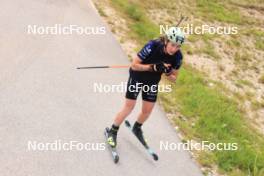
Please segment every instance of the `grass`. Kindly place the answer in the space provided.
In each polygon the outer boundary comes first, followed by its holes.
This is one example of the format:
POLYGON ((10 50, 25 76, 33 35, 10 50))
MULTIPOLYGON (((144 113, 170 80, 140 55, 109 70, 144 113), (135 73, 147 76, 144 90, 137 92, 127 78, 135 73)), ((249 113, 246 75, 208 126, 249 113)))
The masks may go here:
POLYGON ((204 54, 208 55, 211 59, 216 60, 217 60, 221 59, 220 55, 216 52, 212 44, 210 43, 212 42, 208 42, 204 43, 204 46, 197 48, 194 49, 185 47, 182 48, 186 48, 187 53, 190 54, 204 54))
POLYGON ((134 2, 130 1, 116 0, 111 0, 112 4, 121 11, 129 22, 129 26, 132 31, 130 35, 130 37, 137 39, 142 44, 147 41, 156 37, 159 36, 159 27, 157 26, 149 20, 146 16, 142 7, 137 6, 134 2))
POLYGON ((264 31, 262 31, 257 29, 251 28, 253 29, 249 29, 242 31, 243 34, 250 37, 254 37, 255 41, 255 48, 260 50, 264 50, 264 31))
POLYGON ((205 19, 213 21, 218 20, 216 21, 231 23, 237 24, 241 24, 243 21, 241 15, 237 12, 239 11, 228 9, 220 2, 222 1, 214 0, 197 0, 197 9, 200 15, 204 17, 205 19))
POLYGON ((264 84, 264 75, 261 75, 258 81, 260 81, 258 82, 264 84))
POLYGON ((210 42, 206 42, 206 44, 204 48, 203 47, 202 52, 212 57, 212 58, 217 60, 221 58, 217 52, 215 51, 213 46, 210 42))
POLYGON ((252 109, 254 110, 258 110, 262 108, 264 108, 264 101, 260 102, 255 100, 253 101, 252 102, 252 109))
POLYGON ((249 65, 248 67, 248 63, 252 61, 253 57, 253 56, 248 53, 247 51, 241 52, 237 51, 234 56, 234 58, 235 64, 239 65, 243 70, 248 69, 249 65))
POLYGON ((245 90, 245 98, 250 101, 252 102, 254 98, 254 93, 251 91, 247 90, 246 92, 245 90))
MULTIPOLYGON (((189 121, 182 121, 175 119, 177 124, 179 124, 180 128, 184 128, 185 133, 189 133, 190 130, 192 134, 188 137, 194 138, 198 138, 202 140, 207 140, 214 143, 222 142, 226 142, 230 143, 234 142, 238 143, 239 149, 238 151, 217 151, 213 152, 214 158, 220 169, 230 173, 234 170, 239 169, 246 173, 249 171, 253 172, 254 168, 254 160, 257 155, 260 156, 256 164, 258 169, 263 168, 264 160, 264 141, 251 129, 246 125, 242 115, 237 109, 237 104, 232 100, 227 98, 218 91, 207 87, 201 75, 195 72, 189 67, 186 66, 182 69, 176 84, 172 86, 174 91, 169 94, 162 94, 161 100, 171 105, 167 109, 168 112, 173 112, 175 106, 178 106, 182 114, 192 120, 195 117, 199 117, 194 128, 190 129, 189 121), (171 97, 174 97, 172 101, 171 97)), ((206 164, 207 159, 205 159, 206 164)))
POLYGON ((96 3, 95 4, 95 5, 97 9, 99 14, 102 16, 106 17, 107 16, 101 7, 96 3))
POLYGON ((237 87, 249 86, 247 87, 254 87, 254 85, 250 82, 251 81, 245 80, 240 79, 236 81, 236 84, 240 86, 237 87))
MULTIPOLYGON (((264 140, 248 125, 246 120, 238 109, 238 105, 233 99, 227 98, 222 89, 217 87, 208 87, 206 82, 201 74, 185 64, 177 80, 177 83, 172 85, 173 89, 172 93, 161 93, 160 95, 165 111, 172 113, 176 111, 180 111, 185 116, 187 120, 182 120, 178 118, 174 118, 174 120, 185 135, 186 138, 201 141, 205 140, 214 143, 224 142, 229 143, 238 143, 238 151, 213 151, 208 153, 200 152, 198 159, 204 166, 211 166, 217 164, 221 172, 230 175, 250 175, 259 176, 263 173, 264 161, 264 140), (196 125, 189 125, 194 122, 196 125)), ((111 0, 112 4, 115 9, 123 14, 131 26, 131 34, 141 45, 158 36, 159 28, 148 19, 140 3, 136 3, 128 0, 111 0)), ((242 19, 237 12, 227 10, 222 4, 215 0, 210 1, 202 0, 198 0, 198 10, 204 14, 207 14, 208 19, 214 19, 225 22, 240 23, 242 19)), ((206 46, 209 51, 203 51, 210 55, 214 55, 208 41, 208 45, 206 46)), ((238 55, 238 60, 244 59, 242 55, 238 55)), ((207 41, 207 35, 201 40, 207 41)), ((241 84, 248 84, 243 80, 241 84)), ((198 38, 193 37, 193 41, 198 38)), ((236 42, 234 45, 238 45, 236 42)))
POLYGON ((220 56, 215 50, 211 41, 218 37, 217 35, 213 35, 205 34, 203 35, 191 35, 188 37, 188 41, 192 43, 194 43, 200 40, 201 42, 202 40, 204 45, 205 46, 194 49, 191 49, 191 46, 187 46, 189 47, 184 46, 183 48, 186 49, 188 54, 202 54, 200 53, 206 54, 212 58, 216 60, 220 59, 221 58, 220 56))
POLYGON ((221 59, 220 55, 216 52, 211 41, 212 41, 218 37, 220 36, 218 35, 206 34, 202 34, 204 35, 201 35, 203 42, 204 40, 205 46, 205 48, 204 46, 201 52, 206 54, 210 56, 214 59, 217 60, 221 59))
POLYGON ((238 39, 231 38, 231 39, 227 41, 228 46, 233 47, 231 48, 236 48, 241 46, 241 44, 238 39))
POLYGON ((188 41, 193 43, 199 41, 201 39, 200 35, 194 34, 192 36, 191 34, 188 38, 188 41))
POLYGON ((195 49, 194 51, 193 46, 189 45, 191 44, 186 43, 183 47, 182 45, 182 49, 186 51, 187 54, 191 55, 195 53, 195 49))
POLYGON ((255 46, 256 48, 260 50, 264 50, 264 39, 256 39, 255 46))
POLYGON ((202 48, 190 50, 192 49, 184 47, 188 50, 188 55, 189 53, 194 54, 202 54, 200 53, 206 54, 212 58, 216 60, 220 59, 221 58, 220 56, 215 50, 211 41, 212 41, 220 36, 219 35, 215 35, 207 34, 200 35, 194 34, 189 36, 188 39, 189 42, 194 43, 199 41, 203 41, 204 45, 202 48))

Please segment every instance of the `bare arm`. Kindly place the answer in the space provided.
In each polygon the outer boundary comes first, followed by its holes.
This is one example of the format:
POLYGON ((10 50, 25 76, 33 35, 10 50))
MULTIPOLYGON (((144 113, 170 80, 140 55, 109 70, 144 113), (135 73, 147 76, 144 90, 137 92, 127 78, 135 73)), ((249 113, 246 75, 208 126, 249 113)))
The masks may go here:
POLYGON ((142 63, 141 59, 137 56, 133 59, 131 66, 132 69, 136 71, 152 71, 152 69, 151 64, 142 64, 142 63))
POLYGON ((178 76, 179 72, 179 70, 177 70, 173 69, 172 73, 168 76, 167 75, 167 79, 173 82, 175 82, 178 76))

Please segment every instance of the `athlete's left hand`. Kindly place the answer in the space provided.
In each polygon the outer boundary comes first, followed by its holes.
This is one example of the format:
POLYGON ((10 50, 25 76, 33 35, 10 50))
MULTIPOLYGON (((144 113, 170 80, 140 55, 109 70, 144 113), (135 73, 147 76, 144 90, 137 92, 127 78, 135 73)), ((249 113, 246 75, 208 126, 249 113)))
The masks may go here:
POLYGON ((165 75, 168 76, 171 74, 172 74, 173 68, 172 70, 171 64, 168 64, 164 63, 165 68, 164 71, 165 75))

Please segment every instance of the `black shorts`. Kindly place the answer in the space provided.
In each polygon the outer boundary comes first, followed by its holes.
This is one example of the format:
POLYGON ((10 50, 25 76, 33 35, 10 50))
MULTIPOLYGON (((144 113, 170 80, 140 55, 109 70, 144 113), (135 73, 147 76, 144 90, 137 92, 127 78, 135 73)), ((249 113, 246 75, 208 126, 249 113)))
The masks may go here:
POLYGON ((158 83, 157 81, 143 80, 138 79, 130 75, 127 83, 126 98, 136 100, 138 96, 139 93, 142 92, 142 98, 144 101, 155 102, 156 102, 158 93, 158 83))

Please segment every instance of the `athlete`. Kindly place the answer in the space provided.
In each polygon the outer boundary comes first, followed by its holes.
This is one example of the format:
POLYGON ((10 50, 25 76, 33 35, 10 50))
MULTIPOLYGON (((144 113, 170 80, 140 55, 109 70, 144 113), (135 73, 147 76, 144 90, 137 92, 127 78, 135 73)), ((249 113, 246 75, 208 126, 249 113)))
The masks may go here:
POLYGON ((117 134, 120 126, 124 120, 131 112, 135 106, 137 97, 140 92, 142 93, 142 109, 136 121, 133 126, 132 131, 141 142, 146 143, 143 135, 142 128, 143 123, 147 120, 151 113, 156 101, 158 92, 158 85, 162 74, 165 74, 167 78, 171 81, 175 82, 180 68, 182 64, 182 59, 183 57, 180 48, 184 42, 185 37, 180 28, 176 27, 171 27, 159 38, 154 40, 150 40, 137 54, 137 55, 133 60, 131 66, 129 70, 129 76, 127 85, 127 89, 125 102, 124 106, 121 110, 116 116, 112 125, 108 132, 108 136, 107 140, 108 144, 112 147, 116 147, 117 143, 117 134))

